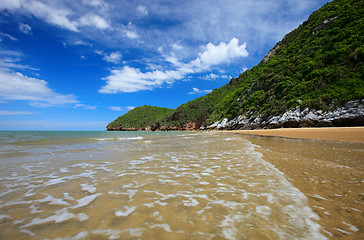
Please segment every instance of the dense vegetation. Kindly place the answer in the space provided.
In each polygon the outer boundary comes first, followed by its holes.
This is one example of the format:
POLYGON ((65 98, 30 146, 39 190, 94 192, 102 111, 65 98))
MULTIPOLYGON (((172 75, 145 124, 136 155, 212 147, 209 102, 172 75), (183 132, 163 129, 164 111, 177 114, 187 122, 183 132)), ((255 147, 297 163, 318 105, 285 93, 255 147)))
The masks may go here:
POLYGON ((335 108, 351 100, 364 99, 364 66, 363 62, 364 56, 364 3, 360 0, 336 0, 327 4, 312 14, 308 20, 289 34, 271 50, 272 57, 265 59, 258 65, 240 75, 237 79, 233 79, 226 85, 205 96, 182 105, 175 110, 179 115, 178 124, 183 124, 197 118, 205 118, 204 126, 226 117, 231 119, 237 116, 249 113, 255 115, 261 114, 270 115, 279 115, 295 107, 321 109, 335 108))
POLYGON ((144 128, 148 127, 153 124, 160 122, 168 116, 173 113, 174 109, 156 107, 154 106, 142 106, 133 109, 124 115, 119 117, 107 126, 108 129, 112 129, 120 127, 125 128, 144 128))
POLYGON ((229 119, 242 115, 256 116, 262 114, 266 116, 279 115, 294 107, 309 108, 327 110, 336 108, 349 101, 364 98, 364 66, 363 62, 364 56, 364 0, 334 0, 315 12, 302 24, 295 30, 285 36, 264 58, 260 64, 243 73, 237 78, 232 80, 226 85, 202 97, 189 102, 178 107, 174 113, 160 122, 167 125, 183 127, 191 121, 201 121, 206 126, 225 117, 229 119))

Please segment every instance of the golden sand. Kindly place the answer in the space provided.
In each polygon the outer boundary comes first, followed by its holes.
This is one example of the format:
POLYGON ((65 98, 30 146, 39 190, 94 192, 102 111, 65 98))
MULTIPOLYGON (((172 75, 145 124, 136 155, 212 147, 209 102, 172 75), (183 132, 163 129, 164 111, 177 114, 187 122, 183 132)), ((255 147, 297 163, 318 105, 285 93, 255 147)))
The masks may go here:
POLYGON ((284 174, 289 181, 307 196, 309 205, 320 218, 319 222, 323 228, 322 232, 330 239, 364 239, 364 128, 358 127, 350 128, 321 128, 260 130, 242 131, 232 131, 238 133, 245 133, 241 136, 258 146, 256 150, 262 153, 265 160, 271 163, 284 174), (274 137, 260 137, 262 136, 276 136, 274 137))
POLYGON ((275 129, 253 130, 241 130, 231 131, 234 132, 252 135, 281 137, 290 138, 306 139, 319 140, 338 141, 343 142, 353 142, 364 143, 364 127, 333 127, 331 128, 285 128, 275 129))

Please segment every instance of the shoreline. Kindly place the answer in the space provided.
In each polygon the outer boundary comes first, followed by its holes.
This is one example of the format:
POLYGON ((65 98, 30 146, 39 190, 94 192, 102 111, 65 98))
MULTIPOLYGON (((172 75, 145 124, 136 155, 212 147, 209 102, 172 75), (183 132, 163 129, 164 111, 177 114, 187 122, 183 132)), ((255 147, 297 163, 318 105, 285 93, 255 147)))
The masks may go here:
POLYGON ((272 137, 290 138, 328 141, 342 142, 359 143, 364 144, 364 127, 327 127, 323 128, 288 128, 270 129, 248 130, 241 130, 224 131, 222 132, 240 133, 238 134, 272 137))
POLYGON ((364 206, 364 144, 364 127, 354 127, 350 128, 324 128, 250 130, 222 131, 223 132, 235 133, 255 145, 255 150, 263 154, 263 159, 271 164, 285 175, 286 179, 306 195, 309 207, 320 217, 317 221, 321 226, 322 233, 329 239, 353 239, 364 239, 364 224, 363 220, 364 206))

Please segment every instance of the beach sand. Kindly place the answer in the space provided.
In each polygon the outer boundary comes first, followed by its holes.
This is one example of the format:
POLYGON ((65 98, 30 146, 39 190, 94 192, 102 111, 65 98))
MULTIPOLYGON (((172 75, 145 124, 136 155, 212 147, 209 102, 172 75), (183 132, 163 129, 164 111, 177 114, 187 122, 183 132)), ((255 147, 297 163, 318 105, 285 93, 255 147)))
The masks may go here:
POLYGON ((257 145, 256 150, 262 153, 265 160, 271 163, 284 174, 289 181, 307 196, 309 205, 320 218, 318 221, 322 227, 322 232, 330 239, 364 239, 364 128, 358 127, 350 128, 320 128, 259 130, 241 131, 230 131, 237 133, 243 133, 242 137, 257 145))
POLYGON ((234 132, 251 135, 268 136, 280 137, 291 138, 306 139, 319 140, 336 141, 343 142, 353 142, 364 143, 364 127, 334 127, 330 128, 283 128, 275 129, 253 130, 243 130, 231 131, 234 132))

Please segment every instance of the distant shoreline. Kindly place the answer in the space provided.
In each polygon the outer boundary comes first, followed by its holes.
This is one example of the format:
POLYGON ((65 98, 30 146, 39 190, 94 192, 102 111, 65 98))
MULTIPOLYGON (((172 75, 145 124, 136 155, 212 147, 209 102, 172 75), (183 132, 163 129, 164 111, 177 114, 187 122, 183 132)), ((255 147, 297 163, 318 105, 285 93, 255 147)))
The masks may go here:
POLYGON ((364 127, 330 127, 326 128, 287 128, 271 129, 249 130, 241 130, 223 131, 226 132, 237 133, 241 134, 261 136, 290 138, 301 139, 319 140, 330 141, 343 142, 360 143, 364 144, 364 127))

